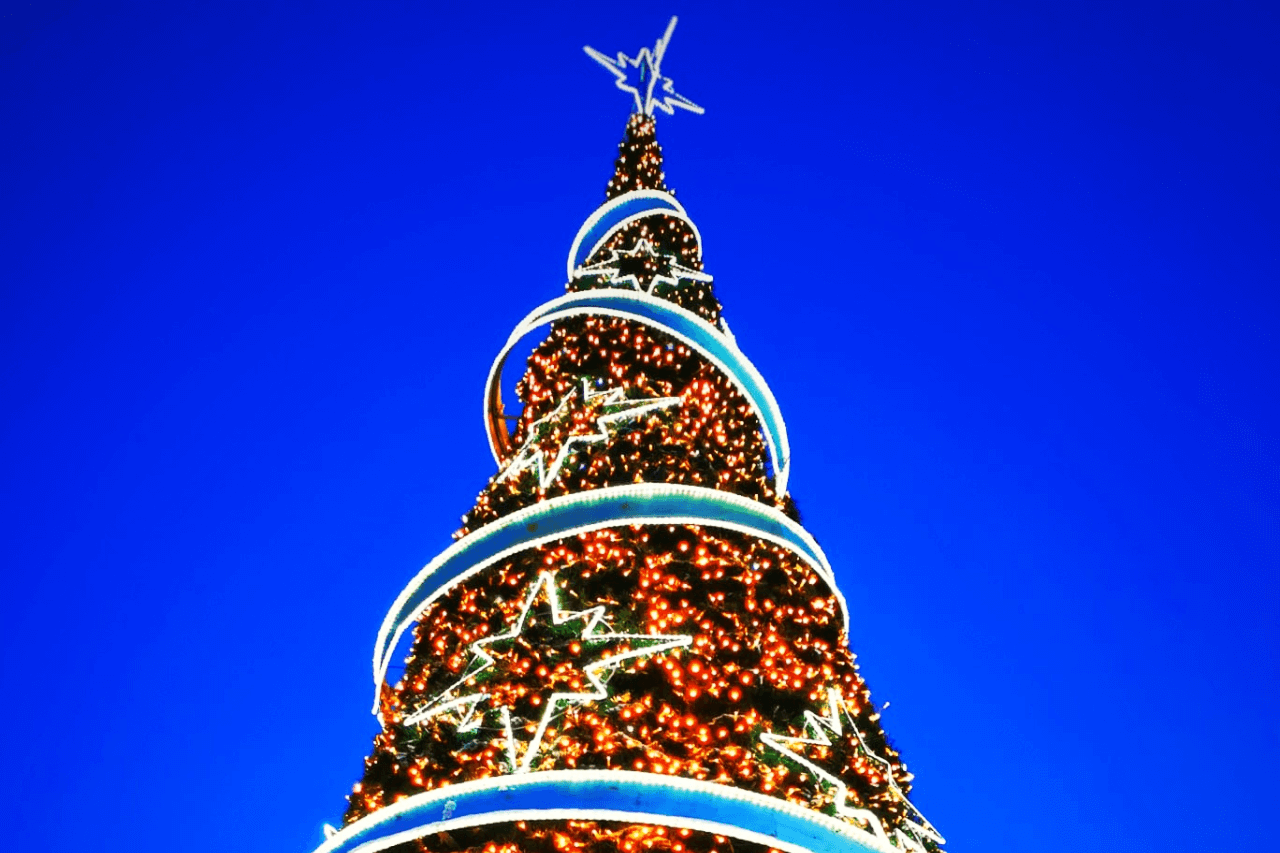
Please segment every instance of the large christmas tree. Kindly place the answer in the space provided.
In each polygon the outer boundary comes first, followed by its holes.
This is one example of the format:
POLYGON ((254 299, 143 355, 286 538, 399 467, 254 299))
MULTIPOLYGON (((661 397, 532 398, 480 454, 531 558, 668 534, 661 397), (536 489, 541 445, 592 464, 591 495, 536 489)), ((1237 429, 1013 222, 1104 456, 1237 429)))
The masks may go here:
POLYGON ((332 832, 320 851, 677 851, 935 850, 942 840, 908 800, 911 776, 885 735, 845 636, 847 613, 824 554, 802 527, 785 485, 789 464, 785 426, 768 387, 733 341, 702 260, 699 233, 665 182, 653 111, 702 110, 677 94, 660 67, 675 20, 653 50, 615 58, 587 49, 637 101, 602 206, 586 220, 570 250, 567 291, 526 317, 495 363, 486 392, 490 438, 499 469, 465 517, 454 544, 414 578, 398 598, 380 632, 374 663, 381 731, 350 799, 343 829, 332 832), (508 351, 534 333, 543 334, 516 389, 523 408, 509 417, 502 402, 501 375, 508 351), (413 640, 402 674, 392 686, 387 673, 401 637, 413 640))

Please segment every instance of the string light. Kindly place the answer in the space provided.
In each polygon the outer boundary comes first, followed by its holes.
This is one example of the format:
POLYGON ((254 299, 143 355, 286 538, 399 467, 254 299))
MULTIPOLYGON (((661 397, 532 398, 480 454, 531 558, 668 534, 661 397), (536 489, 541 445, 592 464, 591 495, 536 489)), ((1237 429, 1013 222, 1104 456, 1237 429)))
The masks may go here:
POLYGON ((480 853, 598 853, 603 850, 625 853, 752 853, 783 853, 777 849, 740 840, 733 841, 713 833, 649 825, 625 825, 595 821, 522 821, 499 828, 485 827, 450 832, 447 839, 439 836, 420 840, 422 851, 473 849, 480 853))

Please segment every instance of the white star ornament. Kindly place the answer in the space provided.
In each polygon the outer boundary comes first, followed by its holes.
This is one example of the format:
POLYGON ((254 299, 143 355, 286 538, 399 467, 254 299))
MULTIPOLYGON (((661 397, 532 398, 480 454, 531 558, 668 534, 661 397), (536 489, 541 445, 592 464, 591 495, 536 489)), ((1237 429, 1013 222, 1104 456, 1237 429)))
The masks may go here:
POLYGON ((704 109, 675 92, 673 80, 661 74, 661 62, 677 22, 677 17, 672 17, 663 36, 658 39, 653 50, 642 47, 634 59, 619 51, 615 59, 588 46, 583 47, 586 54, 615 75, 615 86, 620 90, 634 96, 636 112, 651 116, 655 107, 671 115, 677 107, 699 114, 705 113, 704 109), (655 90, 661 93, 655 98, 655 90))

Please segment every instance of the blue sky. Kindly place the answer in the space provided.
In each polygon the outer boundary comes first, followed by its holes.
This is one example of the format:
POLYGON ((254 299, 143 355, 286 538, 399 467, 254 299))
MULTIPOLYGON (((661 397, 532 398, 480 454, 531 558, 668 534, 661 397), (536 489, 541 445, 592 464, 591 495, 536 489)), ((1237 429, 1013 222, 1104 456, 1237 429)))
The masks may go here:
POLYGON ((664 68, 707 115, 659 118, 668 178, 702 231, 706 261, 739 342, 772 385, 791 430, 793 495, 834 564, 854 617, 849 633, 889 730, 917 775, 917 803, 957 850, 1213 849, 1273 810, 1280 745, 1280 455, 1276 385, 1280 104, 1276 7, 1250 3, 638 5, 364 4, 5 3, 0 9, 0 206, 4 611, 0 640, 6 850, 310 850, 340 813, 373 733, 369 660, 378 623, 404 582, 443 546, 493 469, 479 415, 490 359, 525 312, 562 292, 565 255, 577 227, 601 199, 629 104, 580 47, 634 51, 681 16, 664 68))

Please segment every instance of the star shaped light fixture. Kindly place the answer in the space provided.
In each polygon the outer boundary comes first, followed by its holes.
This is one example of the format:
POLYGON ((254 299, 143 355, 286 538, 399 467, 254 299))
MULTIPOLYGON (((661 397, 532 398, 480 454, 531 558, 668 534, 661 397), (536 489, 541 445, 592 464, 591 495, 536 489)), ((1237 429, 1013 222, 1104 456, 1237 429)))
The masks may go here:
POLYGON ((590 379, 582 379, 580 398, 586 406, 597 407, 603 411, 595 420, 596 432, 571 435, 566 438, 549 465, 546 452, 537 444, 543 427, 564 418, 574 398, 579 397, 578 388, 571 389, 553 412, 530 425, 527 438, 497 479, 501 481, 530 469, 536 472, 540 489, 545 490, 557 479, 565 464, 580 447, 609 441, 610 431, 622 423, 656 411, 681 404, 683 397, 628 399, 623 388, 610 388, 598 391, 590 389, 590 379))
POLYGON ((549 726, 564 706, 588 704, 608 697, 607 679, 627 660, 689 645, 692 639, 686 635, 635 634, 617 633, 606 624, 603 605, 576 612, 563 610, 554 572, 542 572, 526 593, 518 617, 506 632, 471 643, 472 658, 458 680, 423 707, 405 717, 405 725, 419 724, 442 714, 457 714, 459 734, 478 731, 489 712, 496 709, 505 741, 508 766, 513 773, 529 772, 540 749, 549 726), (528 709, 537 709, 538 720, 529 717, 524 725, 514 725, 528 709), (576 636, 561 627, 573 623, 583 625, 576 636), (517 732, 531 732, 529 741, 517 738, 517 732), (541 663, 535 662, 533 649, 541 656, 541 663))
POLYGON ((573 274, 575 279, 587 277, 605 277, 613 285, 630 284, 635 290, 651 294, 661 283, 678 288, 682 281, 712 282, 712 276, 700 271, 680 265, 674 255, 667 253, 658 253, 650 241, 642 238, 629 250, 611 249, 608 257, 596 263, 584 265, 575 270, 573 274), (642 279, 647 280, 647 287, 641 284, 642 279))
POLYGON ((658 39, 653 50, 644 47, 633 59, 620 51, 614 59, 588 46, 583 49, 590 57, 614 74, 616 88, 634 95, 636 112, 651 116, 655 107, 673 115, 676 107, 700 114, 706 110, 673 91, 674 85, 672 79, 661 74, 661 63, 678 19, 673 15, 663 36, 658 39))
MULTIPOLYGON (((886 843, 895 845, 900 849, 926 853, 925 839, 944 845, 944 839, 902 792, 893 776, 893 765, 873 752, 867 745, 838 688, 828 688, 827 714, 819 715, 805 710, 805 734, 801 736, 780 735, 769 732, 760 734, 760 741, 804 767, 833 789, 836 813, 861 825, 865 824, 867 830, 886 843), (879 774, 885 779, 893 796, 904 804, 912 816, 905 821, 907 831, 895 828, 892 842, 879 819, 872 811, 851 806, 848 801, 848 786, 831 767, 831 761, 809 757, 807 747, 829 748, 836 745, 831 736, 842 737, 846 721, 857 740, 861 753, 869 760, 880 766, 879 774)), ((832 756, 829 750, 824 750, 828 759, 832 756)))

